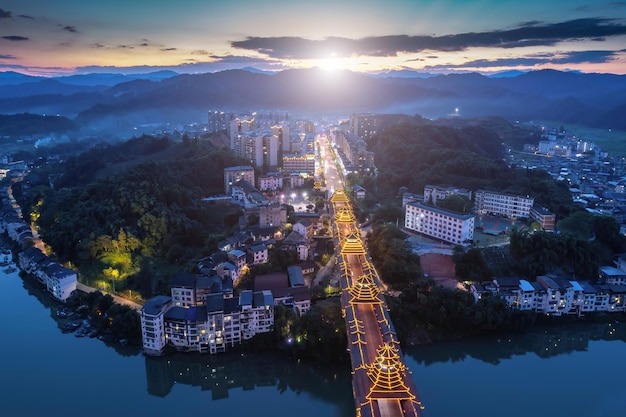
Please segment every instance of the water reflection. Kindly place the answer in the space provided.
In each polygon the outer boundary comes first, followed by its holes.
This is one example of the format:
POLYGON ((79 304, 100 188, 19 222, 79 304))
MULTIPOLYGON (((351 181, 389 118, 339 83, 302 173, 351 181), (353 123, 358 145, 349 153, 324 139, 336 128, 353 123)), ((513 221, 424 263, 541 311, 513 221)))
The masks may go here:
POLYGON ((230 389, 239 388, 246 390, 253 390, 257 387, 275 387, 281 393, 289 390, 297 393, 306 392, 315 397, 330 403, 345 404, 347 415, 354 414, 354 407, 349 363, 333 366, 317 366, 281 356, 274 353, 229 353, 211 356, 185 353, 159 357, 145 357, 146 373, 149 394, 163 398, 170 393, 174 384, 183 384, 196 387, 203 391, 211 391, 213 401, 228 398, 230 389))
MULTIPOLYGON (((319 366, 287 357, 280 353, 267 352, 263 353, 250 352, 248 353, 230 353, 215 355, 202 355, 190 353, 169 355, 161 357, 144 357, 148 394, 158 397, 166 397, 171 391, 174 384, 182 384, 200 388, 201 391, 211 391, 212 400, 229 398, 228 391, 234 388, 250 391, 258 387, 275 387, 279 394, 288 390, 299 394, 304 392, 319 400, 340 406, 342 416, 354 415, 350 367, 348 362, 333 366, 319 366)), ((45 289, 37 282, 29 277, 22 277, 22 284, 29 296, 34 297, 48 310, 60 333, 65 321, 55 313, 63 304, 51 298, 45 289)), ((122 356, 142 355, 138 348, 126 347, 114 342, 102 342, 122 356)))
POLYGON ((578 351, 587 351, 590 341, 615 341, 620 340, 626 343, 626 326, 616 321, 609 323, 575 323, 564 325, 539 328, 532 332, 521 334, 512 334, 484 337, 459 341, 439 343, 431 345, 411 347, 405 349, 405 354, 413 358, 418 364, 429 365, 442 362, 459 362, 469 357, 488 363, 496 365, 505 359, 510 359, 514 356, 533 353, 542 358, 548 358, 578 351))

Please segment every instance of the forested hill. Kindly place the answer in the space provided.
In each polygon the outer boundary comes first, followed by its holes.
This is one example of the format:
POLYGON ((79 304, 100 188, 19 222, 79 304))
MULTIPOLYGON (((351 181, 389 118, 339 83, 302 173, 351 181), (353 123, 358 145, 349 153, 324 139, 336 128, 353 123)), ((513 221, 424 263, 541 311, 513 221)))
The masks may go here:
POLYGON ((20 136, 42 134, 67 132, 76 128, 74 121, 61 116, 43 115, 39 115, 24 113, 26 114, 0 115, 0 136, 20 136))
MULTIPOLYGON (((214 252, 216 241, 222 238, 228 227, 237 223, 241 211, 229 206, 211 205, 200 200, 204 197, 223 192, 223 169, 228 166, 241 165, 242 161, 236 158, 226 148, 216 147, 209 142, 192 140, 175 145, 179 158, 155 162, 146 162, 124 170, 117 174, 94 180, 85 185, 66 183, 64 187, 52 189, 42 184, 28 189, 20 199, 32 211, 42 237, 61 261, 69 261, 80 267, 82 274, 101 276, 103 271, 121 280, 146 280, 143 284, 138 283, 133 287, 149 297, 151 289, 150 277, 163 272, 157 270, 163 261, 183 269, 185 263, 214 252)), ((135 140, 149 144, 153 140, 147 137, 135 140)), ((114 146, 107 153, 115 153, 121 150, 114 146)), ((102 160, 108 160, 100 149, 102 160)))
MULTIPOLYGON (((400 187, 407 187, 409 192, 422 193, 425 185, 455 186, 472 190, 485 189, 524 195, 533 195, 537 204, 545 206, 552 211, 560 213, 569 213, 571 206, 571 198, 568 190, 563 184, 555 182, 550 175, 543 171, 516 170, 508 167, 503 159, 503 140, 499 131, 503 129, 501 125, 495 130, 496 124, 491 123, 492 128, 486 128, 490 123, 479 125, 468 125, 458 128, 449 126, 437 125, 421 118, 417 117, 412 122, 395 125, 381 132, 370 141, 368 148, 375 152, 375 162, 380 174, 376 182, 379 190, 396 194, 400 187)), ((505 129, 511 135, 512 125, 505 129)))

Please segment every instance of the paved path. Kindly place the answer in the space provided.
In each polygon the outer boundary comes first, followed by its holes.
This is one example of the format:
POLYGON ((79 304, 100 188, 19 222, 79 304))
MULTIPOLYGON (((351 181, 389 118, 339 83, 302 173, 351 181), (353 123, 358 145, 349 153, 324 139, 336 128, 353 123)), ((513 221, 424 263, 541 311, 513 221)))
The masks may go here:
MULTIPOLYGON (((101 290, 104 294, 108 294, 112 296, 114 300, 117 304, 126 305, 138 311, 143 307, 141 304, 136 303, 132 301, 116 295, 107 293, 101 290)), ((77 283, 77 289, 85 293, 89 293, 97 291, 97 289, 86 285, 81 283, 77 283)))

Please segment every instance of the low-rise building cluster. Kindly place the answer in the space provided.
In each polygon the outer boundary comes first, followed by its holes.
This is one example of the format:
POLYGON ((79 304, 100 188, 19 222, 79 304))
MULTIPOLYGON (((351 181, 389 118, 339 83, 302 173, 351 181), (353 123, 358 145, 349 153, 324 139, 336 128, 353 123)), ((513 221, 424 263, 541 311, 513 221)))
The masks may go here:
POLYGON ((621 312, 626 311, 626 271, 621 269, 609 266, 600 267, 599 277, 596 281, 578 280, 572 280, 562 277, 548 275, 544 276, 538 276, 534 282, 523 279, 503 277, 484 282, 471 284, 469 289, 477 301, 484 296, 495 296, 503 298, 509 306, 519 310, 557 316, 568 315, 582 316, 592 312, 621 312))
MULTIPOLYGON (((148 301, 140 311, 143 348, 148 355, 160 355, 168 346, 176 350, 212 353, 222 352, 258 334, 272 331, 275 304, 284 304, 299 314, 305 314, 310 307, 311 299, 309 287, 304 285, 304 269, 308 273, 313 273, 312 261, 288 267, 288 273, 276 274, 269 278, 259 275, 255 277, 254 290, 246 290, 236 294, 234 289, 239 280, 247 273, 250 267, 269 262, 269 248, 276 245, 276 236, 281 235, 278 227, 257 227, 228 236, 217 244, 219 251, 197 262, 198 274, 179 273, 172 276, 169 296, 158 296, 148 301)), ((297 223, 289 236, 294 234, 306 233, 306 225, 297 223)), ((287 249, 299 250, 297 244, 294 248, 288 245, 287 249)), ((283 239, 281 247, 286 247, 283 239)), ((303 246, 308 247, 306 241, 303 246)))
MULTIPOLYGON (((77 286, 77 273, 71 269, 64 267, 46 255, 39 249, 35 247, 29 247, 18 254, 20 268, 24 271, 33 275, 44 285, 49 293, 56 299, 65 303, 77 286)), ((2 208, 0 212, 0 233, 7 233, 8 237, 21 247, 27 247, 37 240, 28 222, 22 218, 21 210, 13 199, 9 186, 2 189, 2 208)))
POLYGON ((65 303, 68 299, 77 288, 78 277, 76 271, 64 267, 47 256, 39 249, 35 247, 31 247, 21 252, 18 255, 20 269, 36 277, 41 283, 45 285, 48 292, 56 299, 65 303))

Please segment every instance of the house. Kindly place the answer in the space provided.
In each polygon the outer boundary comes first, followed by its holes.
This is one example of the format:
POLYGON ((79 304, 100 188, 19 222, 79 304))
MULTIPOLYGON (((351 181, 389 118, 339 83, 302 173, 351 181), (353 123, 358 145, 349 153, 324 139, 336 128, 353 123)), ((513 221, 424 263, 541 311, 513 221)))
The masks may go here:
POLYGON ((266 245, 262 243, 250 246, 247 250, 248 258, 248 264, 252 264, 254 265, 268 262, 268 249, 266 245))
POLYGON ((48 258, 39 248, 31 247, 26 249, 18 254, 18 262, 21 269, 26 272, 33 275, 38 268, 40 264, 48 258))
POLYGON ((308 259, 298 264, 301 268, 303 274, 306 275, 313 274, 315 271, 316 263, 312 260, 308 260, 308 259))
POLYGON ((51 293, 53 297, 65 303, 72 293, 72 292, 76 290, 78 281, 76 272, 70 269, 64 267, 57 263, 51 263, 44 272, 47 291, 51 293))
POLYGON ((293 229, 292 230, 298 233, 306 239, 310 238, 311 237, 313 233, 312 228, 313 230, 313 224, 310 220, 305 218, 301 218, 293 225, 293 229))
POLYGON ((304 278, 298 275, 298 268, 290 267, 292 275, 287 274, 280 272, 255 276, 254 288, 256 292, 266 290, 271 291, 275 305, 281 304, 290 307, 299 315, 305 314, 311 308, 311 298, 310 289, 304 285, 304 278))
MULTIPOLYGON (((626 271, 610 266, 600 266, 599 269, 599 278, 600 282, 611 285, 626 285, 626 271)), ((620 262, 619 265, 623 265, 620 262)))
POLYGON ((237 249, 228 252, 228 256, 229 260, 232 264, 234 264, 237 269, 238 272, 242 270, 242 268, 246 265, 247 261, 246 257, 246 253, 241 250, 237 249))
POLYGON ((359 185, 354 185, 353 190, 353 194, 357 199, 361 199, 365 198, 366 194, 366 190, 362 187, 359 185))
POLYGON ((296 265, 287 267, 287 271, 289 282, 289 287, 303 286, 305 285, 305 281, 302 268, 299 266, 296 265))
POLYGON ((281 245, 281 249, 286 250, 293 250, 297 252, 299 260, 304 260, 308 259, 309 255, 310 246, 306 238, 296 231, 292 231, 283 241, 281 245))
POLYGON ((217 275, 223 278, 229 278, 233 283, 237 279, 238 275, 238 269, 233 263, 229 262, 222 262, 215 267, 215 271, 217 275))

